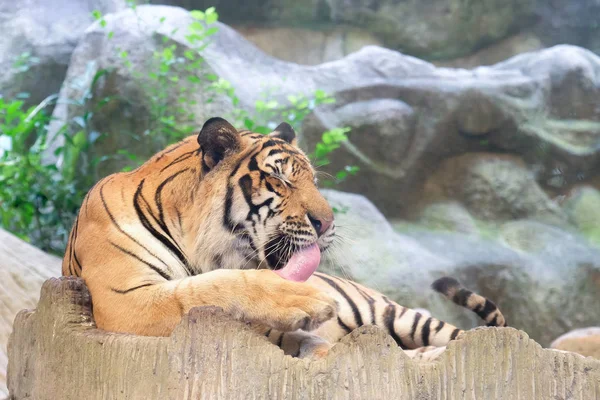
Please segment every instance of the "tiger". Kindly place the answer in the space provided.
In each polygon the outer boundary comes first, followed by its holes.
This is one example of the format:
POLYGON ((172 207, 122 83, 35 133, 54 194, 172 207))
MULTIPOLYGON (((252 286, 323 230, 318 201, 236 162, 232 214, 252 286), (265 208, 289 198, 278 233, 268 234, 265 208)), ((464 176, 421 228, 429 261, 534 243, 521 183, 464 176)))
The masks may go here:
MULTIPOLYGON (((336 228, 332 209, 319 190, 315 170, 306 154, 299 147, 295 131, 288 123, 282 123, 269 134, 238 130, 225 119, 214 117, 205 122, 197 135, 192 135, 156 154, 135 170, 112 174, 97 182, 86 194, 71 229, 62 265, 62 275, 80 277, 90 290, 95 325, 101 330, 148 336, 169 336, 190 308, 201 306, 218 306, 234 318, 245 322, 288 355, 303 358, 322 358, 335 343, 361 325, 375 325, 385 330, 410 357, 417 358, 437 349, 437 353, 464 331, 450 324, 399 305, 384 295, 353 281, 315 271, 323 255, 335 240, 336 228)), ((504 316, 493 302, 464 288, 453 278, 445 277, 434 282, 433 288, 458 304, 477 313, 489 326, 506 327, 504 316)))

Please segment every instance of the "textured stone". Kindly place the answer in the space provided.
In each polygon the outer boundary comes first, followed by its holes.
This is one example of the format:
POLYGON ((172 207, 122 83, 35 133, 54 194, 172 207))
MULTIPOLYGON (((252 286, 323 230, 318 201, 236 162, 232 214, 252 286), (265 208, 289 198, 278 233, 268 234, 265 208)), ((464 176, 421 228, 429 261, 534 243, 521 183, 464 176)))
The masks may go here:
POLYGON ((546 47, 538 36, 531 32, 520 32, 476 51, 466 56, 445 60, 433 60, 432 62, 437 66, 441 67, 464 68, 472 69, 482 66, 490 66, 522 53, 530 52, 540 50, 546 47))
POLYGON ((519 158, 515 156, 486 153, 470 153, 445 160, 429 178, 425 185, 425 199, 450 199, 458 201, 477 217, 484 220, 509 220, 525 218, 538 218, 560 223, 566 221, 566 217, 557 204, 550 200, 534 179, 533 175, 519 158))
POLYGON ((25 92, 30 94, 28 103, 37 104, 46 97, 58 91, 64 79, 72 52, 86 28, 93 22, 92 11, 97 10, 104 14, 118 11, 126 7, 126 0, 91 0, 87 1, 69 0, 50 1, 44 0, 21 0, 17 1, 5 1, 0 3, 0 29, 3 33, 0 39, 0 67, 3 72, 0 76, 0 92, 4 98, 13 98, 17 93, 25 92), (29 53, 30 57, 19 59, 23 53, 29 53), (29 64, 29 69, 25 71, 20 69, 29 64), (20 61, 16 67, 14 63, 20 61))
POLYGON ((364 28, 378 35, 388 47, 399 49, 406 53, 431 59, 450 58, 467 54, 488 44, 503 38, 526 24, 533 14, 534 1, 502 0, 438 0, 425 2, 417 0, 405 1, 396 1, 388 0, 373 2, 361 0, 330 0, 332 19, 364 28))
POLYGON ((381 45, 381 43, 375 36, 368 32, 357 28, 341 27, 314 29, 295 27, 274 27, 234 25, 232 27, 260 49, 267 54, 281 60, 308 65, 314 65, 339 59, 368 45, 381 45), (274 36, 278 40, 273 40, 274 36))
POLYGON ((420 212, 419 223, 430 229, 435 230, 450 231, 468 234, 477 234, 478 230, 475 220, 465 208, 459 202, 439 202, 428 205, 420 212))
POLYGON ((585 235, 591 240, 600 244, 600 191, 590 186, 580 186, 571 191, 563 206, 571 222, 585 235))
MULTIPOLYGON (((361 166, 359 175, 342 183, 340 189, 365 194, 390 217, 408 217, 423 205, 423 185, 445 159, 469 152, 509 153, 521 157, 533 178, 543 190, 561 194, 576 182, 585 183, 595 176, 600 157, 600 59, 589 51, 570 46, 561 46, 518 56, 496 65, 471 70, 440 68, 421 60, 375 46, 368 46, 339 60, 313 66, 304 66, 281 61, 265 55, 229 27, 221 24, 212 44, 203 51, 207 72, 212 72, 230 82, 240 100, 239 107, 250 111, 268 90, 269 98, 285 104, 289 95, 311 95, 319 88, 336 97, 337 103, 318 108, 303 124, 301 142, 310 151, 321 138, 323 131, 342 125, 353 127, 347 142, 328 158, 332 161, 323 171, 334 174, 348 165, 361 166)), ((109 104, 96 110, 89 122, 89 129, 107 134, 101 149, 105 155, 125 148, 143 158, 158 150, 149 145, 144 133, 151 121, 148 89, 119 59, 117 45, 127 52, 135 70, 143 76, 153 51, 163 45, 163 39, 178 46, 179 52, 190 48, 185 38, 191 19, 186 10, 165 6, 138 6, 135 13, 131 10, 107 17, 107 29, 94 25, 86 33, 73 56, 66 82, 61 91, 52 133, 108 96, 113 99, 109 104), (95 73, 104 69, 112 71, 99 80, 92 101, 83 108, 71 102, 83 93, 72 84, 87 76, 88 85, 95 73), (141 139, 133 141, 123 132, 133 132, 141 139), (112 41, 105 36, 108 29, 115 33, 112 41)), ((197 128, 209 117, 216 115, 227 116, 231 108, 228 100, 210 94, 201 86, 188 86, 183 72, 179 84, 189 89, 195 104, 188 106, 184 123, 197 128)), ((178 84, 167 87, 167 98, 177 101, 178 84)), ((119 169, 122 164, 116 163, 103 169, 104 174, 119 169)), ((61 144, 60 137, 48 153, 61 144)))
POLYGON ((304 142, 309 149, 320 139, 322 131, 343 122, 354 128, 340 150, 330 156, 331 163, 324 170, 332 174, 348 165, 361 166, 359 177, 341 182, 340 189, 365 194, 389 216, 411 216, 422 203, 424 183, 449 158, 472 152, 508 153, 521 157, 527 170, 543 190, 561 194, 575 183, 587 182, 596 176, 600 145, 599 78, 600 58, 587 51, 569 46, 558 46, 553 48, 517 56, 502 63, 469 71, 457 69, 435 68, 430 64, 416 65, 415 60, 404 57, 381 61, 382 66, 396 65, 394 72, 381 74, 381 82, 370 82, 365 78, 353 88, 335 91, 337 104, 319 107, 304 125, 304 142), (379 137, 386 136, 379 130, 387 131, 388 123, 372 124, 368 119, 362 127, 359 118, 348 117, 346 110, 351 109, 353 104, 387 104, 394 101, 403 104, 415 116, 414 123, 400 123, 393 136, 377 145, 379 137))
POLYGON ((536 5, 535 12, 539 22, 534 28, 537 34, 543 41, 546 46, 551 46, 556 44, 567 43, 585 47, 597 53, 600 53, 600 27, 597 16, 600 14, 600 3, 596 0, 580 0, 574 1, 552 0, 537 0, 536 5))
POLYGON ((565 330, 594 325, 600 317, 600 249, 587 244, 584 238, 567 230, 533 221, 515 221, 479 234, 435 231, 423 224, 398 223, 395 231, 376 208, 362 196, 327 190, 323 194, 338 211, 336 218, 338 238, 322 264, 322 268, 327 272, 354 279, 385 294, 400 304, 413 308, 420 307, 428 309, 435 316, 466 329, 477 326, 481 323, 476 316, 446 301, 428 287, 434 280, 445 275, 454 276, 467 287, 493 300, 507 317, 509 325, 525 331, 538 342, 547 345, 565 330))
POLYGON ((590 328, 585 328, 574 330, 558 337, 555 341, 553 341, 550 348, 577 353, 587 357, 594 357, 600 360, 600 327, 588 327, 590 328))
POLYGON ((12 330, 13 322, 16 315, 22 309, 34 308, 38 300, 41 286, 44 281, 51 277, 60 274, 60 268, 61 260, 45 253, 0 229, 0 398, 8 394, 6 386, 6 368, 8 361, 6 350, 9 336, 12 330))
POLYGON ((57 399, 93 399, 110 398, 147 399, 228 398, 367 399, 429 399, 434 398, 463 399, 468 392, 475 398, 496 398, 500 392, 505 399, 525 398, 529 399, 568 398, 585 400, 593 398, 600 392, 600 361, 578 355, 543 349, 523 332, 508 328, 485 328, 469 332, 452 342, 435 363, 422 363, 408 359, 384 331, 374 327, 359 328, 341 340, 324 359, 312 362, 283 355, 281 350, 240 323, 227 318, 219 309, 208 307, 193 309, 182 321, 171 337, 159 338, 107 333, 97 329, 92 319, 89 293, 80 279, 63 278, 48 280, 43 287, 40 302, 36 310, 23 311, 18 315, 10 344, 9 387, 12 398, 57 399))

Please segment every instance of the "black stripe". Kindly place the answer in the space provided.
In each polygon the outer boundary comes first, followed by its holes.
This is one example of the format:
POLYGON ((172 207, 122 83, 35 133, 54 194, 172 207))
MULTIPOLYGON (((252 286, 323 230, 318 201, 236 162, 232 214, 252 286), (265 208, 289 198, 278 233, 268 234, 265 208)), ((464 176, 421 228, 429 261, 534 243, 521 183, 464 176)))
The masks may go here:
POLYGON ((432 317, 428 317, 422 328, 421 334, 423 346, 427 346, 429 345, 430 325, 432 321, 432 317))
POLYGON ((184 140, 177 144, 174 144, 172 148, 168 150, 166 150, 161 154, 158 156, 157 161, 161 159, 166 155, 176 150, 187 143, 188 141, 186 140, 184 140))
POLYGON ((120 290, 112 288, 110 289, 114 292, 120 294, 125 294, 130 292, 144 287, 152 286, 155 284, 151 283, 146 283, 148 284, 144 284, 134 287, 130 288, 126 290, 120 290))
POLYGON ((240 232, 243 228, 239 227, 238 224, 234 224, 231 218, 231 212, 233 200, 233 188, 231 184, 228 184, 225 200, 223 219, 223 224, 228 232, 236 234, 240 232))
POLYGON ((284 152, 284 150, 280 149, 273 149, 268 152, 267 157, 269 157, 273 155, 279 154, 284 152))
POLYGON ((469 297, 473 294, 472 292, 466 289, 461 289, 456 292, 456 293, 453 298, 453 300, 455 303, 464 307, 469 308, 468 305, 467 307, 469 297))
POLYGON ((256 215, 260 222, 260 209, 263 207, 269 207, 272 203, 274 199, 273 198, 269 198, 259 204, 254 204, 252 200, 253 185, 253 181, 250 174, 246 174, 239 179, 238 183, 242 191, 245 200, 249 208, 250 209, 246 218, 249 221, 253 221, 252 215, 256 215))
POLYGON ((485 321, 489 315, 493 312, 497 310, 497 309, 496 305, 492 302, 486 299, 482 310, 478 311, 477 314, 485 321))
POLYGON ((277 345, 277 346, 281 348, 282 346, 283 338, 285 334, 286 333, 281 333, 281 334, 278 340, 277 345))
POLYGON ((389 304, 386 308, 383 315, 384 323, 390 335, 403 350, 407 348, 400 337, 396 332, 394 327, 394 323, 396 319, 396 306, 393 304, 389 304))
POLYGON ((144 260, 132 252, 114 243, 110 242, 109 243, 122 252, 134 258, 143 263, 149 267, 160 275, 165 279, 167 280, 171 280, 172 278, 166 273, 154 265, 144 260))
POLYGON ((418 324, 422 316, 420 313, 416 313, 414 317, 414 318, 411 330, 410 335, 412 341, 415 342, 414 338, 415 336, 416 330, 418 326, 418 324))
MULTIPOLYGON (((167 178, 157 187, 155 195, 155 202, 157 206, 159 213, 159 225, 171 240, 171 241, 177 245, 164 219, 164 212, 162 202, 162 191, 167 184, 172 181, 178 176, 183 173, 188 171, 190 168, 185 168, 173 174, 167 178)), ((189 269, 187 260, 178 245, 177 247, 178 251, 177 256, 179 258, 186 270, 188 275, 189 276, 193 275, 192 271, 189 269)))
POLYGON ((155 201, 157 205, 159 212, 159 218, 162 223, 165 227, 167 234, 168 230, 164 221, 164 212, 162 204, 162 191, 166 185, 174 179, 179 175, 189 170, 189 167, 179 171, 173 174, 167 178, 157 187, 155 195, 155 201))
POLYGON ((339 316, 337 317, 337 321, 340 327, 346 331, 346 333, 348 333, 352 332, 352 329, 351 329, 343 322, 339 316))
MULTIPOLYGON (((133 205, 139 220, 146 229, 159 241, 168 249, 186 266, 187 264, 185 257, 178 247, 164 235, 154 228, 148 219, 144 214, 139 203, 141 198, 149 209, 149 204, 142 195, 142 191, 145 179, 142 179, 134 196, 133 201, 133 205)), ((158 222, 157 218, 148 210, 150 215, 158 222)))
POLYGON ((166 263, 160 258, 154 254, 137 240, 132 236, 123 230, 117 222, 113 215, 110 211, 108 207, 104 197, 103 192, 104 185, 99 188, 101 200, 105 210, 109 216, 111 221, 119 231, 135 243, 142 248, 149 254, 162 263, 166 267, 168 267, 166 263))
POLYGON ((69 257, 68 266, 69 272, 71 276, 75 276, 74 272, 73 274, 72 264, 73 244, 73 237, 76 227, 77 226, 73 226, 70 233, 69 238, 69 249, 68 247, 69 253, 69 257))
POLYGON ((398 317, 398 319, 402 318, 406 312, 407 312, 408 308, 404 307, 403 306, 400 314, 398 317))
POLYGON ((176 164, 186 160, 190 158, 195 155, 198 155, 200 152, 200 148, 197 149, 189 152, 183 153, 180 155, 170 163, 161 169, 160 172, 162 172, 167 169, 176 164))
POLYGON ((355 287, 355 288, 368 303, 369 304, 369 308, 371 315, 371 323, 372 325, 376 325, 375 311, 375 299, 359 288, 354 282, 350 281, 347 282, 351 284, 351 285, 355 287))
POLYGON ((266 337, 270 337, 269 336, 272 330, 271 328, 269 329, 268 330, 265 335, 266 337))
POLYGON ((180 230, 180 234, 183 235, 183 234, 182 215, 178 208, 175 208, 176 213, 178 222, 179 230, 180 230))
POLYGON ((82 269, 82 265, 79 260, 76 254, 75 250, 73 250, 73 256, 74 260, 79 268, 80 272, 80 273, 77 274, 77 276, 81 276, 82 269))
POLYGON ((443 327, 444 327, 445 323, 444 321, 439 321, 439 323, 435 330, 436 333, 439 333, 443 327))
POLYGON ((358 327, 363 325, 363 321, 359 311, 356 305, 352 299, 348 295, 337 283, 330 279, 320 274, 317 275, 321 279, 327 283, 341 294, 350 306, 352 310, 356 326, 354 327, 358 327))
POLYGON ((490 326, 496 326, 498 325, 497 320, 498 318, 498 314, 496 314, 493 319, 493 320, 488 323, 487 325, 490 326))
POLYGON ((460 329, 456 328, 455 328, 451 335, 450 340, 454 340, 458 335, 460 333, 460 329))

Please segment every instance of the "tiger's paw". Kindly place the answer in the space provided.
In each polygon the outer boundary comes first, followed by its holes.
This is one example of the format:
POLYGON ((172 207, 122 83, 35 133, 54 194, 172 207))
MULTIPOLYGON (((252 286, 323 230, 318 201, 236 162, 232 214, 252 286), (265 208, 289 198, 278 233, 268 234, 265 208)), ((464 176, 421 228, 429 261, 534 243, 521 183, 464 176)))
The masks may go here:
POLYGON ((255 293, 251 294, 253 305, 246 316, 253 321, 261 323, 283 332, 290 332, 298 330, 310 331, 315 329, 325 322, 333 318, 337 315, 338 304, 333 298, 308 284, 288 281, 280 277, 270 270, 248 271, 253 273, 252 277, 254 281, 252 287, 256 286, 255 293))

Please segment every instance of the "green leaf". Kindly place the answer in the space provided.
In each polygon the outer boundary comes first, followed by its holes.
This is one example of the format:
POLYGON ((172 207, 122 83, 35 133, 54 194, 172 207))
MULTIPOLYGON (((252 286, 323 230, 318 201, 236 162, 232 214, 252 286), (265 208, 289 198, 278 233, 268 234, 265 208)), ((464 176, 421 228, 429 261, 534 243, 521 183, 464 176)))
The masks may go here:
POLYGON ((206 22, 207 24, 211 24, 215 23, 218 19, 218 13, 214 11, 214 7, 210 7, 212 8, 207 9, 206 14, 206 22))
POLYGON ((92 13, 92 15, 95 20, 100 20, 98 19, 102 18, 102 13, 98 10, 93 10, 92 13))
POLYGON ((205 30, 205 26, 202 23, 195 21, 189 25, 189 29, 196 31, 203 31, 205 30))
POLYGON ((196 52, 192 50, 187 50, 184 52, 184 56, 189 60, 194 61, 196 58, 196 52))
POLYGON ((80 149, 81 148, 85 145, 87 140, 86 135, 84 131, 79 131, 73 138, 73 144, 76 148, 80 149))
POLYGON ((250 118, 245 118, 244 121, 244 125, 248 130, 252 130, 255 124, 250 118))
POLYGON ((205 13, 201 11, 197 10, 191 10, 190 13, 191 17, 197 20, 204 20, 205 18, 205 13))
POLYGON ((218 31, 218 27, 210 27, 205 33, 206 36, 210 36, 216 34, 218 31))

